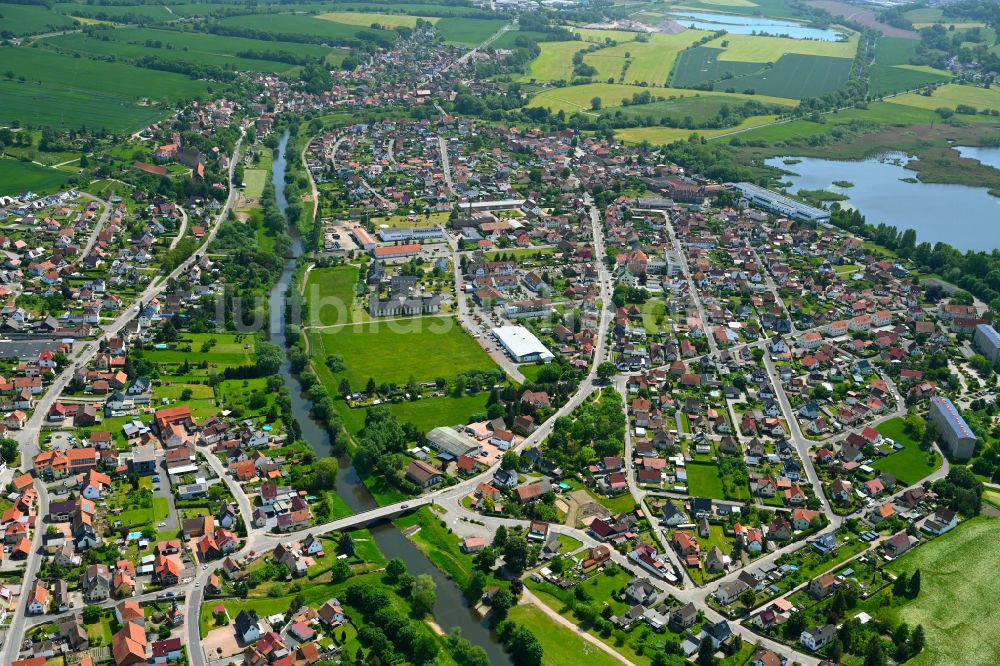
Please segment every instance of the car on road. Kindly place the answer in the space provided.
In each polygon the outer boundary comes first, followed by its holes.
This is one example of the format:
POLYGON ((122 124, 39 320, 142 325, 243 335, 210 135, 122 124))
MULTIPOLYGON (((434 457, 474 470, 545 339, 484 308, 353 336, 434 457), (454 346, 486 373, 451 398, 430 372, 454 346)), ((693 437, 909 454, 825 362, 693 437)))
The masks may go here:
POLYGON ((161 528, 166 527, 166 522, 160 522, 159 524, 158 522, 158 527, 161 528))
POLYGON ((408 505, 406 504, 404 504, 399 508, 403 509, 407 509, 408 507, 408 505))
POLYGON ((207 563, 204 563, 202 568, 203 570, 207 570, 208 566, 207 563))
POLYGON ((155 475, 152 477, 152 481, 155 482, 160 482, 161 478, 159 475, 155 475))

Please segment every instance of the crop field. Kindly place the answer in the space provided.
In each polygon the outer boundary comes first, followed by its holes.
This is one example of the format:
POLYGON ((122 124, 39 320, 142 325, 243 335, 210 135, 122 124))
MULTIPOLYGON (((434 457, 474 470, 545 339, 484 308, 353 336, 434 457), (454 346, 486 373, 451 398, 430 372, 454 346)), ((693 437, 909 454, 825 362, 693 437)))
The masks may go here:
POLYGON ((14 195, 29 190, 37 194, 45 194, 62 190, 70 176, 65 172, 32 163, 9 159, 0 159, 0 195, 14 195))
POLYGON ((777 116, 752 116, 746 119, 737 126, 723 129, 701 129, 697 130, 665 127, 642 127, 621 129, 615 131, 615 137, 627 143, 639 143, 646 141, 652 144, 666 144, 680 140, 684 140, 693 134, 697 134, 707 139, 718 137, 764 125, 769 125, 777 120, 777 116))
POLYGON ((319 19, 334 21, 342 24, 368 27, 376 23, 382 26, 391 28, 398 27, 414 27, 418 19, 422 18, 431 23, 435 23, 441 19, 434 17, 423 17, 400 14, 392 14, 361 12, 344 12, 330 12, 318 15, 319 19))
MULTIPOLYGON (((930 97, 915 93, 910 93, 893 98, 891 103, 900 105, 932 110, 942 107, 953 108, 960 104, 972 106, 978 110, 987 109, 1000 110, 1000 90, 993 88, 988 89, 972 86, 953 84, 946 84, 937 88, 930 97)), ((972 119, 964 116, 963 118, 972 119)))
POLYGON ((719 60, 726 61, 753 62, 775 62, 782 56, 788 54, 798 54, 852 59, 856 55, 859 39, 856 33, 851 35, 847 41, 826 41, 764 36, 729 34, 707 43, 706 48, 722 49, 723 53, 718 56, 719 60), (725 42, 729 46, 722 46, 725 42))
POLYGON ((696 30, 686 30, 678 35, 664 34, 652 34, 649 42, 628 42, 612 47, 600 50, 585 57, 585 62, 598 68, 600 79, 611 75, 617 80, 627 55, 632 60, 625 77, 625 83, 645 83, 649 85, 664 85, 679 53, 708 33, 696 30))
POLYGON ((458 17, 447 17, 440 20, 435 26, 436 31, 440 34, 446 43, 467 46, 476 46, 497 32, 507 21, 496 19, 481 19, 458 17))
POLYGON ((232 4, 198 3, 131 4, 127 5, 95 5, 80 3, 70 3, 66 2, 54 5, 55 10, 66 14, 115 21, 128 21, 133 17, 137 17, 156 20, 174 20, 180 17, 203 16, 225 9, 245 8, 245 5, 232 4))
POLYGON ((432 381, 439 377, 451 378, 463 372, 476 369, 487 370, 495 367, 492 360, 480 346, 450 317, 417 317, 403 321, 378 321, 345 326, 336 329, 314 330, 310 334, 314 355, 321 359, 332 352, 343 355, 348 367, 336 377, 346 376, 355 388, 362 388, 370 377, 378 383, 386 382, 405 385, 412 376, 418 381, 432 381))
POLYGON ((11 33, 16 36, 30 35, 56 31, 73 27, 75 22, 72 18, 56 13, 41 5, 16 4, 0 3, 0 21, 3 31, 11 33))
POLYGON ((528 72, 523 78, 527 80, 548 81, 569 80, 573 79, 573 68, 572 59, 574 54, 588 46, 582 42, 567 41, 565 42, 544 42, 539 44, 540 50, 540 55, 531 62, 528 72))
POLYGON ((0 123, 6 124, 15 121, 36 124, 50 124, 57 128, 102 127, 112 131, 135 130, 164 115, 164 110, 155 103, 161 100, 173 102, 183 98, 199 97, 206 92, 208 84, 180 74, 138 68, 126 64, 101 62, 62 55, 40 49, 20 48, 0 48, 0 62, 17 77, 24 76, 26 81, 0 79, 0 123), (152 98, 152 104, 141 103, 147 96, 152 98))
POLYGON ((917 41, 903 38, 881 37, 877 42, 874 62, 870 69, 870 85, 873 94, 878 95, 908 90, 930 83, 938 82, 950 78, 950 74, 945 71, 928 68, 919 68, 909 65, 910 60, 916 53, 917 41))
POLYGON ((128 59, 132 58, 155 57, 171 61, 210 65, 249 71, 284 73, 294 69, 295 65, 274 60, 241 57, 236 54, 247 51, 264 52, 286 51, 298 56, 324 59, 332 50, 319 45, 284 42, 266 41, 201 33, 137 28, 126 30, 106 30, 95 35, 75 34, 59 36, 49 39, 46 43, 58 48, 91 55, 112 56, 128 59))
POLYGON ((969 666, 985 666, 1000 663, 1000 607, 996 603, 996 545, 1000 540, 1000 518, 977 517, 966 521, 950 532, 922 546, 889 565, 892 570, 911 574, 917 569, 921 569, 921 590, 917 598, 904 604, 899 612, 900 618, 912 627, 922 623, 926 633, 926 646, 921 654, 908 663, 918 666, 929 666, 933 664, 965 664, 969 666))
POLYGON ((719 49, 700 46, 681 52, 671 82, 675 86, 694 86, 707 81, 712 81, 727 78, 725 82, 729 88, 735 77, 752 74, 761 71, 762 63, 723 61, 719 60, 723 52, 719 49))
MULTIPOLYGON (((620 106, 624 99, 631 99, 634 94, 647 91, 656 97, 661 96, 667 98, 688 98, 707 94, 702 92, 679 88, 641 87, 618 84, 595 83, 578 86, 571 86, 547 90, 533 97, 529 102, 528 107, 548 107, 554 112, 564 109, 567 113, 583 110, 590 111, 592 97, 600 97, 604 108, 620 106)), ((745 100, 756 100, 761 102, 788 105, 796 104, 795 100, 761 95, 749 95, 737 93, 709 93, 729 99, 735 104, 745 100)))
POLYGON ((584 42, 599 43, 603 43, 609 39, 619 43, 634 41, 637 33, 628 31, 618 30, 606 30, 568 26, 568 28, 578 35, 584 42))
POLYGON ((376 31, 366 26, 350 25, 329 20, 324 20, 315 16, 274 14, 254 14, 248 15, 227 17, 219 20, 219 24, 250 29, 277 36, 298 34, 331 39, 352 39, 360 32, 370 31, 380 33, 389 39, 393 34, 387 31, 376 31))
POLYGON ((530 40, 538 42, 543 42, 547 36, 545 33, 515 29, 511 29, 506 32, 490 45, 495 49, 515 48, 519 38, 524 37, 530 40))

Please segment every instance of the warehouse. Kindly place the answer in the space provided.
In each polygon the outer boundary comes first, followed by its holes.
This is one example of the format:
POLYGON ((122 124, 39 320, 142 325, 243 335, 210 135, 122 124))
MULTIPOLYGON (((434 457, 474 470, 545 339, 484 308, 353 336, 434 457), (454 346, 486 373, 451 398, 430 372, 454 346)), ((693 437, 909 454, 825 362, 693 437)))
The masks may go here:
POLYGON ((782 194, 768 190, 750 183, 740 182, 728 186, 740 191, 747 200, 749 204, 777 214, 804 221, 829 223, 830 215, 828 211, 801 203, 782 194))
POLYGON ((553 355, 536 336, 527 329, 521 326, 505 326, 492 329, 492 333, 497 341, 517 363, 529 363, 539 361, 548 363, 555 359, 553 355))
POLYGON ((949 453, 954 460, 967 460, 973 456, 977 439, 971 429, 948 398, 940 397, 932 397, 929 415, 931 420, 936 426, 940 437, 948 446, 949 453))
POLYGON ((477 441, 450 427, 436 427, 426 435, 428 444, 438 451, 442 459, 456 459, 463 455, 474 457, 478 457, 481 448, 477 441))

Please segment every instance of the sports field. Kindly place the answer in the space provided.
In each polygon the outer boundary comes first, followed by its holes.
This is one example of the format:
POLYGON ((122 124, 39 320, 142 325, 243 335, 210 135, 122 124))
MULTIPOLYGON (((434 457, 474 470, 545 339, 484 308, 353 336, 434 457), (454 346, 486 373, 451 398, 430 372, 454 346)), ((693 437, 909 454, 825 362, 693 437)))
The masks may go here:
MULTIPOLYGON (((618 84, 595 83, 578 86, 571 86, 547 90, 537 95, 530 100, 527 107, 548 107, 555 113, 562 109, 568 113, 581 110, 590 111, 591 101, 595 96, 601 98, 603 108, 621 106, 622 100, 629 99, 636 93, 648 92, 655 97, 691 98, 706 93, 679 88, 641 87, 618 84)), ((795 100, 764 95, 749 95, 738 93, 707 93, 711 95, 730 99, 735 103, 747 100, 786 105, 796 105, 795 100)))
POLYGON ((102 62, 59 54, 36 48, 0 48, 0 59, 5 69, 14 73, 15 79, 0 78, 0 125, 18 121, 35 125, 48 124, 58 128, 102 127, 112 131, 135 130, 162 116, 166 112, 157 103, 163 100, 171 104, 183 98, 198 98, 206 92, 208 84, 180 74, 139 68, 119 63, 102 62), (18 76, 25 76, 26 82, 18 81, 18 76))
POLYGON ((996 546, 1000 541, 1000 518, 977 517, 960 524, 956 529, 922 546, 889 565, 893 571, 911 574, 918 568, 921 572, 921 591, 915 600, 905 603, 899 611, 900 618, 912 627, 922 623, 926 633, 926 647, 922 653, 907 663, 916 666, 928 666, 940 664, 963 664, 967 666, 986 666, 1000 663, 1000 606, 996 602, 996 546))
POLYGON ((0 159, 0 195, 15 195, 29 190, 37 194, 45 194, 62 190, 70 177, 68 173, 32 163, 9 159, 0 159))
POLYGON ((844 58, 852 58, 856 55, 859 38, 855 32, 844 42, 797 39, 765 36, 729 34, 707 43, 706 47, 722 49, 723 53, 718 58, 723 61, 758 62, 774 62, 786 54, 797 54, 844 58), (722 46, 725 42, 729 46, 722 46))
POLYGON ((358 12, 328 12, 317 16, 317 18, 333 21, 344 24, 368 27, 375 23, 385 27, 414 27, 418 19, 423 18, 426 22, 435 23, 441 19, 434 17, 422 17, 399 14, 393 14, 358 12))
POLYGON ((314 358, 323 359, 329 354, 336 353, 344 357, 348 367, 336 377, 346 376, 355 388, 362 389, 370 377, 378 383, 386 382, 405 385, 412 376, 417 381, 432 381, 439 377, 453 378, 460 373, 475 369, 488 370, 496 366, 482 348, 451 317, 417 317, 400 321, 376 321, 345 326, 334 329, 313 329, 310 333, 314 358))
POLYGON ((892 98, 891 102, 895 104, 930 110, 945 107, 953 109, 960 104, 974 107, 978 110, 987 109, 1000 110, 1000 89, 992 88, 988 89, 968 85, 946 84, 937 88, 930 97, 915 93, 910 93, 892 98))

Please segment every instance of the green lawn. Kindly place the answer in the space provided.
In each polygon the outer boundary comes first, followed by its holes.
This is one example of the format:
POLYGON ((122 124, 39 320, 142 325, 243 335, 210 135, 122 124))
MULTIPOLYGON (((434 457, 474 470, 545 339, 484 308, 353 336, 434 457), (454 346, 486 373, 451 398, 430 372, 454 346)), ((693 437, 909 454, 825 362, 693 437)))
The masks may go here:
POLYGON ((921 569, 921 590, 917 599, 907 603, 900 609, 900 618, 911 626, 923 624, 927 637, 927 645, 922 653, 908 664, 927 666, 935 664, 963 664, 967 666, 985 666, 1000 663, 1000 606, 996 602, 996 544, 1000 542, 1000 519, 979 517, 967 521, 951 532, 922 546, 891 564, 893 571, 912 573, 917 569, 921 569))
POLYGON ((355 305, 355 289, 358 283, 359 268, 349 265, 327 268, 315 268, 309 272, 304 292, 305 298, 309 305, 310 325, 333 325, 367 320, 368 316, 355 305))
POLYGON ((510 610, 508 617, 518 624, 526 627, 532 631, 541 643, 544 652, 541 663, 544 666, 564 666, 570 664, 586 662, 588 666, 617 666, 621 663, 609 654, 581 638, 577 633, 555 622, 540 609, 533 605, 521 604, 510 610))
MULTIPOLYGON (((426 398, 413 402, 390 403, 389 410, 403 422, 411 422, 424 432, 443 424, 466 424, 471 415, 486 411, 486 404, 489 397, 488 391, 473 395, 467 395, 459 398, 449 397, 426 398)), ((367 410, 362 408, 352 410, 344 401, 337 401, 336 406, 350 432, 355 433, 363 429, 367 410)))
POLYGON ((17 195, 24 191, 29 190, 37 194, 46 194, 64 190, 70 177, 68 173, 29 162, 10 159, 0 159, 0 195, 17 195))
POLYGON ((348 366, 336 379, 346 376, 355 390, 362 390, 370 377, 378 383, 386 382, 404 386, 412 376, 417 382, 432 381, 439 377, 450 378, 470 370, 490 370, 495 366, 487 353, 450 317, 416 317, 405 321, 381 322, 377 321, 331 329, 312 330, 310 337, 314 358, 323 359, 329 354, 336 353, 344 357, 348 366))
POLYGON ((420 529, 410 537, 420 550, 440 569, 454 579, 459 588, 465 589, 473 570, 473 556, 462 552, 460 548, 460 542, 457 536, 441 524, 441 519, 426 506, 411 514, 399 518, 393 523, 402 530, 419 524, 420 529))
POLYGON ((903 450, 891 454, 876 461, 873 467, 879 470, 893 474, 899 481, 907 485, 915 484, 938 468, 941 462, 935 454, 933 464, 928 461, 929 457, 928 453, 920 449, 919 443, 912 439, 904 430, 904 423, 902 418, 895 418, 884 423, 876 428, 882 435, 888 437, 905 446, 903 450))
POLYGON ((688 495, 695 497, 701 497, 725 500, 726 496, 722 480, 715 465, 711 464, 688 462, 686 466, 688 485, 688 495))

